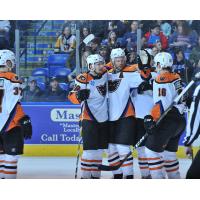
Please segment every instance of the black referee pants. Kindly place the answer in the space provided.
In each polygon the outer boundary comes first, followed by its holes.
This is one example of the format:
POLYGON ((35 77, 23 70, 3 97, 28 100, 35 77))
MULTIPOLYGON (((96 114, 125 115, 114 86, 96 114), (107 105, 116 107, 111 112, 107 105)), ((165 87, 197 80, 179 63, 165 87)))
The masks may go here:
POLYGON ((199 150, 196 155, 187 173, 186 178, 187 179, 200 179, 200 150, 199 150))

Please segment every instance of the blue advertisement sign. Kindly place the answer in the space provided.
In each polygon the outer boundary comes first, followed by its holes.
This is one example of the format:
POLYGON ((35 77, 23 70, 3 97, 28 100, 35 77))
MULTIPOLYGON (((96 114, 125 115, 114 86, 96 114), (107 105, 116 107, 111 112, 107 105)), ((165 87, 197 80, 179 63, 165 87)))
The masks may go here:
POLYGON ((22 103, 25 113, 31 117, 33 129, 33 136, 31 140, 27 140, 25 144, 78 144, 80 132, 79 125, 80 105, 71 105, 73 104, 63 102, 59 103, 49 103, 45 102, 45 103, 41 102, 35 103, 22 103))
MULTIPOLYGON (((80 132, 79 123, 79 118, 81 110, 79 105, 74 105, 70 103, 63 102, 57 103, 53 102, 37 102, 39 103, 33 102, 35 103, 22 103, 25 113, 31 117, 33 128, 33 136, 31 140, 26 140, 25 143, 28 144, 78 144, 80 132)), ((183 139, 185 135, 185 131, 181 137, 180 142, 179 140, 179 145, 183 145, 183 139)))

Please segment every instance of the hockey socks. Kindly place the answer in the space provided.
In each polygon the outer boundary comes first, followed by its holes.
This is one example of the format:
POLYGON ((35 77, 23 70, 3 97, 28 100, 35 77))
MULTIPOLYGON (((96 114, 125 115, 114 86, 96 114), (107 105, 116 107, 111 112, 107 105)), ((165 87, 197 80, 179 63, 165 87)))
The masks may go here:
POLYGON ((148 162, 145 152, 145 147, 143 146, 138 148, 137 147, 138 157, 138 162, 141 174, 141 178, 145 179, 149 179, 151 177, 149 168, 148 163, 148 162))
POLYGON ((164 163, 165 170, 169 179, 180 179, 179 164, 179 162, 176 155, 176 152, 173 152, 165 151, 161 154, 163 155, 164 163))

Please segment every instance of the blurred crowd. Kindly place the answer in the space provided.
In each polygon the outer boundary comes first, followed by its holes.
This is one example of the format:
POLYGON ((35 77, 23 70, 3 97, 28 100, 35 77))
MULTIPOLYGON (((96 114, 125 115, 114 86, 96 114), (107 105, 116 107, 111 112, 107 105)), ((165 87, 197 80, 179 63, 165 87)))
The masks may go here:
MULTIPOLYGON (((105 58, 106 63, 110 62, 110 53, 113 48, 123 48, 126 53, 128 65, 136 63, 138 41, 141 49, 148 49, 153 58, 158 53, 163 51, 168 52, 173 56, 174 61, 173 70, 181 75, 181 77, 185 85, 189 82, 196 72, 200 71, 200 21, 196 20, 187 21, 185 20, 144 20, 140 21, 136 20, 131 21, 129 20, 113 20, 115 21, 103 20, 94 21, 80 21, 77 23, 80 29, 80 44, 79 51, 81 72, 87 71, 86 60, 87 56, 98 53, 105 58), (139 29, 141 33, 141 37, 137 39, 139 29)), ((35 80, 31 77, 27 85, 24 89, 24 101, 66 101, 67 95, 69 91, 65 91, 60 87, 59 82, 55 77, 51 77, 47 89, 43 92, 37 85, 37 80, 35 80)), ((66 82, 72 85, 76 74, 76 66, 71 63, 75 63, 76 45, 76 36, 74 31, 72 31, 70 21, 63 25, 62 33, 58 37, 55 45, 54 52, 55 54, 60 53, 67 53, 70 55, 68 61, 67 59, 66 67, 70 69, 71 73, 66 78, 66 82)))

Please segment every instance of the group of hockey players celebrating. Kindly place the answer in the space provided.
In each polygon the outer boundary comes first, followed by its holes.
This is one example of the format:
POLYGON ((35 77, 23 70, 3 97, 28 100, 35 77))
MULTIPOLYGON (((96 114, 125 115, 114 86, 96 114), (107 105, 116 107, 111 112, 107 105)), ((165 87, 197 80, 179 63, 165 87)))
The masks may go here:
MULTIPOLYGON (((182 94, 183 86, 180 76, 172 71, 173 60, 171 55, 166 52, 159 53, 153 58, 149 51, 145 49, 140 51, 137 64, 126 66, 126 56, 124 50, 120 48, 116 48, 111 51, 110 58, 110 63, 106 64, 103 58, 98 54, 94 54, 87 57, 88 72, 80 74, 76 78, 74 87, 67 98, 73 103, 82 105, 80 118, 81 134, 83 141, 83 153, 81 159, 81 178, 86 179, 92 178, 97 179, 101 177, 101 171, 98 166, 102 164, 103 152, 107 154, 107 159, 110 166, 117 166, 123 160, 119 168, 112 171, 114 179, 134 179, 134 160, 132 154, 130 154, 132 146, 135 146, 138 141, 147 134, 146 138, 137 149, 139 166, 142 178, 147 179, 161 179, 165 178, 176 179, 180 179, 179 162, 176 154, 180 137, 187 125, 187 135, 185 139, 185 145, 190 146, 199 133, 200 122, 199 91, 199 86, 194 96, 196 97, 192 103, 191 108, 191 115, 187 124, 184 113, 186 106, 184 97, 173 106, 170 107, 176 97, 182 94), (171 108, 165 115, 161 121, 158 121, 169 107, 171 108)), ((198 153, 195 159, 197 164, 188 171, 187 178, 200 178, 200 171, 198 153)))
MULTIPOLYGON (((138 160, 142 178, 146 179, 169 178, 180 178, 179 163, 176 154, 178 147, 178 143, 181 135, 186 128, 187 132, 184 143, 188 148, 188 153, 192 153, 190 146, 200 133, 200 85, 195 90, 190 110, 190 114, 187 124, 184 115, 185 106, 184 97, 179 101, 166 113, 166 112, 176 97, 181 95, 184 89, 182 85, 180 76, 172 71, 173 60, 170 54, 166 52, 159 53, 153 58, 147 50, 140 50, 138 57, 138 63, 130 66, 126 66, 126 56, 124 50, 120 48, 116 48, 111 51, 110 62, 106 64, 103 58, 99 54, 94 54, 87 57, 88 72, 80 74, 76 77, 74 89, 69 93, 68 99, 73 103, 82 105, 80 117, 80 130, 83 141, 83 153, 81 159, 81 178, 86 179, 97 179, 101 178, 101 170, 99 167, 102 163, 103 153, 106 153, 109 166, 117 166, 121 162, 120 167, 112 171, 114 179, 134 179, 134 160, 131 151, 138 141, 146 135, 148 136, 142 141, 137 149, 138 155, 138 160), (160 121, 162 117, 165 112, 165 117, 160 121)), ((32 127, 30 117, 25 114, 20 104, 20 100, 22 96, 21 82, 17 76, 12 72, 15 66, 15 57, 14 53, 8 50, 0 50, 0 178, 16 178, 17 172, 18 155, 23 154, 24 139, 30 139, 32 135, 32 127)), ((198 152, 187 174, 186 178, 200 178, 200 152, 198 152)))

